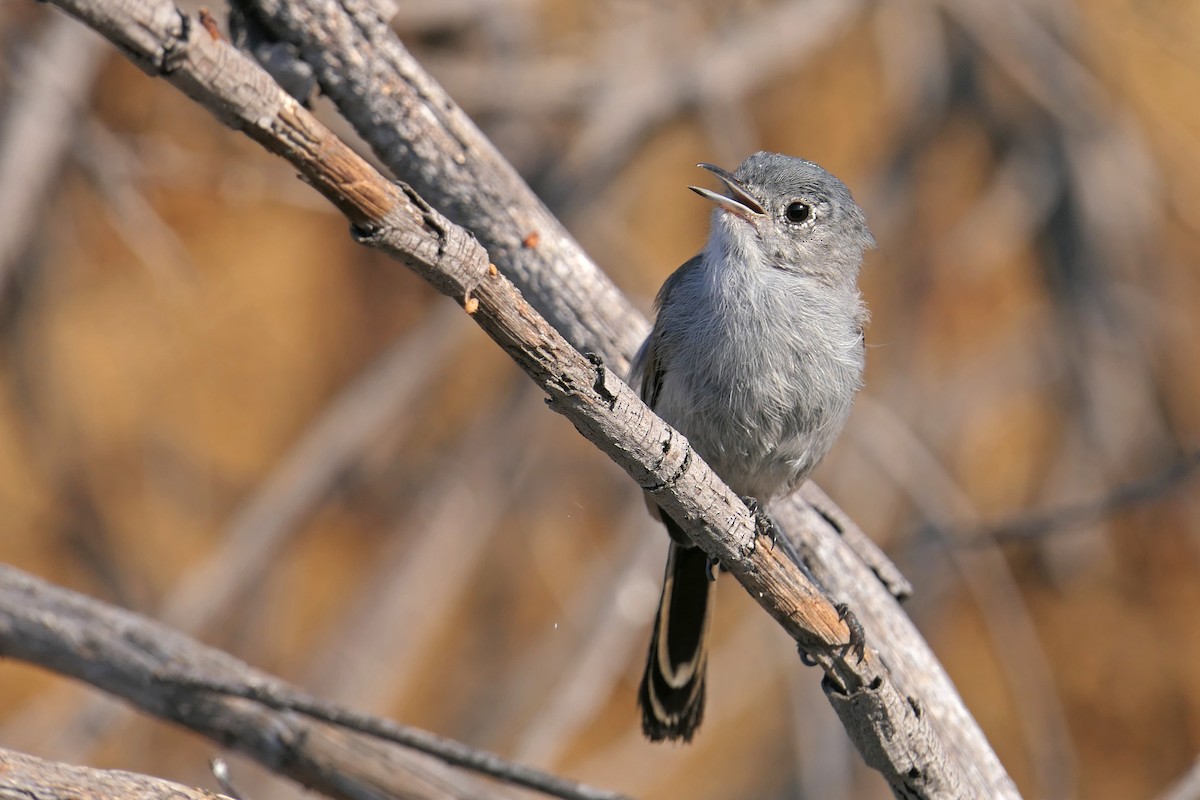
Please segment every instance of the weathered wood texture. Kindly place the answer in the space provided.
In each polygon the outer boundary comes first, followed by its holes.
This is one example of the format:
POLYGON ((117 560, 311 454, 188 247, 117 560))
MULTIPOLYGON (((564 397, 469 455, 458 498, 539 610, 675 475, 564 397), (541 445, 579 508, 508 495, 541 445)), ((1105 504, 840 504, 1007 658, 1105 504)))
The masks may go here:
POLYGON ((599 353, 621 374, 650 327, 475 125, 408 52, 378 14, 379 4, 368 2, 340 4, 331 0, 298 3, 269 1, 243 3, 297 47, 302 57, 312 65, 322 88, 385 165, 454 222, 470 230, 537 309, 580 350, 599 353))
MULTIPOLYGON (((814 654, 826 673, 825 687, 845 718, 858 720, 847 727, 866 760, 886 775, 898 797, 1016 797, 1015 789, 980 734, 956 737, 955 712, 943 712, 943 706, 957 703, 961 718, 970 719, 932 658, 924 649, 936 691, 924 694, 925 677, 907 674, 894 684, 883 664, 899 663, 879 635, 891 627, 870 625, 868 642, 883 648, 883 660, 870 647, 861 663, 847 657, 843 646, 849 633, 833 607, 779 548, 755 547, 751 518, 744 506, 691 451, 684 439, 655 417, 602 363, 579 354, 525 299, 505 275, 489 267, 487 256, 471 235, 428 206, 412 189, 392 184, 335 137, 246 58, 166 2, 57 0, 57 4, 101 31, 151 74, 161 75, 221 118, 285 159, 350 219, 359 240, 401 259, 443 293, 455 298, 549 395, 549 403, 621 466, 725 566, 804 648, 814 654)), ((870 579, 839 596, 880 609, 879 613, 903 615, 879 583, 870 579)), ((400 99, 428 116, 428 107, 452 108, 451 101, 428 84, 400 99)), ((631 349, 627 325, 607 345, 592 338, 590 344, 619 362, 631 349)), ((604 304, 604 295, 592 291, 573 306, 582 320, 604 304)), ((343 33, 353 30, 355 23, 331 16, 323 21, 343 33)), ((840 548, 844 546, 830 525, 821 544, 840 548)), ((573 265, 556 261, 554 269, 574 281, 573 265)), ((479 135, 472 129, 454 131, 453 140, 479 135)), ((541 283, 531 279, 526 289, 538 297, 541 283)), ((450 161, 467 160, 472 151, 460 150, 450 161)), ((502 202, 518 207, 521 200, 500 195, 502 202)), ((637 317, 627 312, 623 318, 636 326, 637 317)))
POLYGON ((48 761, 10 750, 0 749, 0 800, 128 800, 229 800, 223 795, 135 773, 88 768, 48 761))
MULTIPOLYGON (((508 218, 519 220, 543 208, 538 198, 512 172, 447 94, 415 61, 379 16, 377 3, 340 3, 336 0, 241 0, 255 10, 279 38, 292 43, 314 68, 323 89, 383 162, 457 222, 475 233, 502 269, 537 307, 542 308, 573 345, 582 350, 594 349, 607 363, 623 370, 648 325, 626 302, 611 303, 612 292, 594 290, 612 283, 571 239, 554 238, 549 247, 512 250, 510 245, 525 229, 518 225, 505 228, 492 206, 459 201, 461 194, 481 186, 503 188, 508 218), (634 329, 640 336, 621 338, 621 332, 634 329), (586 331, 574 334, 576 321, 582 323, 586 331)), ((849 602, 890 668, 897 687, 921 705, 960 769, 970 776, 967 788, 982 797, 1018 797, 1017 791, 936 658, 896 601, 910 594, 912 588, 847 515, 811 482, 799 497, 779 503, 775 515, 819 581, 838 598, 849 602), (809 513, 809 502, 821 509, 820 516, 809 513), (792 520, 806 520, 798 529, 792 520)))
MULTIPOLYGON (((193 678, 234 687, 254 687, 243 694, 303 700, 303 695, 283 681, 149 619, 47 583, 11 567, 0 565, 0 656, 35 663, 103 689, 149 713, 178 723, 255 759, 271 769, 323 794, 345 800, 484 798, 506 796, 495 788, 446 766, 449 762, 574 800, 621 800, 620 796, 532 770, 426 732, 346 712, 342 716, 356 718, 361 727, 385 732, 390 740, 406 742, 403 747, 314 721, 300 714, 272 709, 267 703, 240 699, 194 685, 193 678)), ((0 791, 10 784, 0 772, 0 791)))

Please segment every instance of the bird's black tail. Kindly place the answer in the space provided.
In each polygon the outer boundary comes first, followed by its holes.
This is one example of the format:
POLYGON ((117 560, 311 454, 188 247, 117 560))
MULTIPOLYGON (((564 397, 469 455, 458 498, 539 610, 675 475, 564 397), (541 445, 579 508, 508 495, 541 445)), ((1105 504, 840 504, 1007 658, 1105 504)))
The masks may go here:
POLYGON ((701 549, 681 544, 687 537, 676 537, 676 525, 663 515, 674 540, 670 547, 663 588, 652 637, 645 671, 639 692, 643 732, 652 741, 673 740, 690 741, 703 718, 707 659, 707 636, 714 594, 707 557, 701 549))

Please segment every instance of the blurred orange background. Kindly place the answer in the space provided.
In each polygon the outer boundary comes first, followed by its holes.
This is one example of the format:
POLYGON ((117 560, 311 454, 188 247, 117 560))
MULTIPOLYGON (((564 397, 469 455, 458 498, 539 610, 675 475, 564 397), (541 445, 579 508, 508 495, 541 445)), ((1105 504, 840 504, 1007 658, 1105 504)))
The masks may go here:
MULTIPOLYGON (((871 315, 866 392, 817 480, 885 549, 917 587, 908 606, 1026 798, 1156 798, 1191 767, 1200 751, 1200 271, 1200 5, 1185 2, 920 0, 809 2, 457 0, 400 5, 394 25, 403 41, 499 146, 619 286, 646 310, 661 281, 704 242, 709 207, 684 187, 707 180, 696 161, 733 166, 757 148, 803 155, 841 176, 865 208, 879 244, 861 276, 871 315)), ((526 378, 458 311, 398 265, 350 242, 345 221, 280 163, 52 8, 10 0, 0 14, 0 354, 0 559, 57 583, 162 619, 318 694, 640 798, 886 798, 886 785, 863 766, 788 639, 729 579, 721 582, 706 725, 690 748, 642 742, 633 705, 667 543, 630 481, 543 403, 526 378), (56 91, 80 98, 57 123, 21 133, 56 91)), ((211 744, 35 668, 0 662, 0 745, 63 761, 132 769, 207 787, 211 744)), ((234 758, 235 785, 258 800, 300 791, 234 758)))

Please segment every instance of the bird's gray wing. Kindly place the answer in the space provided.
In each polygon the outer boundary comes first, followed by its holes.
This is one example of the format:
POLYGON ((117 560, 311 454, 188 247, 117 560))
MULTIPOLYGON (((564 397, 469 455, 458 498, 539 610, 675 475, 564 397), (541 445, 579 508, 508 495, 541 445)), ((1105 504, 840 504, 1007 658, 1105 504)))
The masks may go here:
POLYGON ((659 322, 662 309, 669 304, 673 289, 680 284, 686 275, 700 266, 703 257, 698 254, 683 264, 670 275, 663 284, 655 300, 656 318, 655 326, 634 357, 630 372, 631 382, 638 384, 641 398, 649 407, 654 408, 662 388, 666 362, 659 346, 659 322))

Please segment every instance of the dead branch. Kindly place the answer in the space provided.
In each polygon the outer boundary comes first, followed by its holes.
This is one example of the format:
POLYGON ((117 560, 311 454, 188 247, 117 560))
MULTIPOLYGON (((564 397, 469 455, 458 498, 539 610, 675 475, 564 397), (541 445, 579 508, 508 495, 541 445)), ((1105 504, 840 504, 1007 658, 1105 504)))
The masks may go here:
POLYGON ((336 102, 340 112, 369 144, 383 163, 450 219, 471 231, 488 251, 492 260, 526 293, 534 307, 581 350, 598 352, 621 374, 650 327, 469 118, 403 47, 372 3, 344 8, 333 0, 290 2, 265 1, 246 4, 283 40, 295 45, 317 74, 323 92, 336 102))
POLYGON ((78 131, 76 120, 106 53, 102 42, 90 32, 60 20, 50 20, 38 41, 23 48, 20 57, 26 73, 23 79, 16 82, 4 116, 0 121, 0 223, 0 296, 7 290, 15 265, 38 229, 39 216, 61 170, 62 164, 78 131))
POLYGON ((223 795, 152 777, 123 771, 93 769, 43 760, 11 750, 0 749, 0 800, 28 800, 33 797, 42 800, 229 800, 223 795))
MULTIPOLYGON (((506 214, 516 220, 538 212, 542 204, 523 183, 513 186, 507 172, 496 171, 490 156, 478 159, 475 154, 492 152, 447 94, 416 64, 379 18, 361 6, 345 10, 334 0, 255 0, 255 6, 278 36, 294 43, 313 64, 324 90, 389 168, 412 184, 480 238, 505 273, 581 349, 595 348, 608 364, 624 365, 634 349, 604 349, 603 343, 620 341, 620 330, 646 331, 646 322, 624 305, 607 307, 608 293, 590 294, 594 281, 608 282, 595 264, 577 251, 559 261, 563 249, 578 249, 573 240, 556 238, 549 247, 517 252, 515 262, 503 260, 511 250, 508 243, 524 229, 497 230, 494 208, 455 202, 455 193, 467 190, 458 183, 466 172, 474 186, 503 186, 506 191, 506 214), (559 314, 562 303, 575 308, 571 314, 559 314), (575 334, 581 322, 586 332, 575 334)), ((881 586, 859 560, 851 543, 870 540, 829 498, 816 489, 823 518, 812 519, 803 500, 791 499, 773 511, 807 521, 799 531, 785 531, 796 540, 811 570, 836 597, 848 599, 869 632, 884 633, 874 640, 903 694, 919 701, 963 772, 971 777, 974 796, 1015 797, 1017 792, 945 672, 889 592, 904 593, 905 582, 881 554, 870 559, 889 588, 881 586)))
POLYGON ((446 762, 557 796, 582 800, 619 800, 619 795, 576 784, 426 732, 322 704, 296 691, 278 678, 252 668, 222 652, 202 645, 159 623, 41 581, 12 567, 0 565, 0 655, 35 663, 86 682, 121 697, 148 712, 176 722, 250 756, 274 770, 333 797, 378 800, 381 796, 423 798, 495 797, 481 784, 465 784, 447 775, 443 765, 421 755, 272 709, 271 700, 282 698, 293 709, 394 742, 446 762), (248 703, 230 695, 252 697, 256 702, 248 703), (213 693, 214 684, 228 691, 213 693), (187 680, 202 675, 204 681, 187 680))
MULTIPOLYGON (((746 508, 691 451, 683 439, 659 420, 596 358, 585 358, 527 304, 510 281, 489 265, 485 254, 470 235, 434 210, 409 188, 388 183, 239 53, 165 2, 127 2, 119 9, 106 9, 91 0, 58 0, 59 5, 98 28, 150 74, 162 76, 224 120, 288 161, 353 222, 356 238, 404 261, 440 291, 456 299, 550 396, 549 402, 638 482, 741 582, 823 668, 827 692, 867 762, 883 773, 898 794, 909 797, 1016 796, 1015 790, 985 745, 975 761, 952 759, 930 725, 923 699, 899 692, 873 649, 857 662, 840 652, 849 633, 832 605, 780 548, 755 547, 752 522, 746 508)), ((473 204, 479 204, 479 185, 469 185, 473 204)), ((585 307, 594 308, 599 298, 591 293, 585 307)), ((511 198, 502 198, 505 210, 515 208, 511 198)))
MULTIPOLYGON (((273 83, 268 76, 224 41, 200 34, 169 3, 131 3, 123 10, 135 16, 137 25, 89 0, 62 0, 61 6, 86 19, 127 50, 140 66, 154 70, 270 150, 284 157, 353 222, 356 239, 399 258, 440 291, 456 299, 476 321, 550 396, 548 402, 654 495, 661 506, 690 528, 706 532, 710 549, 808 649, 825 651, 843 646, 849 633, 835 609, 781 552, 755 547, 751 516, 741 501, 692 453, 685 440, 658 419, 596 358, 579 354, 527 304, 513 285, 491 265, 473 237, 430 207, 407 186, 390 183, 273 83)), ((845 659, 833 659, 828 667, 847 688, 860 682, 845 659)))
POLYGON ((257 683, 227 683, 168 670, 156 675, 156 680, 169 687, 249 700, 279 712, 294 712, 349 730, 416 750, 435 757, 449 764, 496 778, 526 789, 531 789, 568 800, 629 800, 622 795, 586 786, 508 761, 498 756, 424 731, 360 713, 352 712, 292 689, 277 680, 268 685, 257 683))

